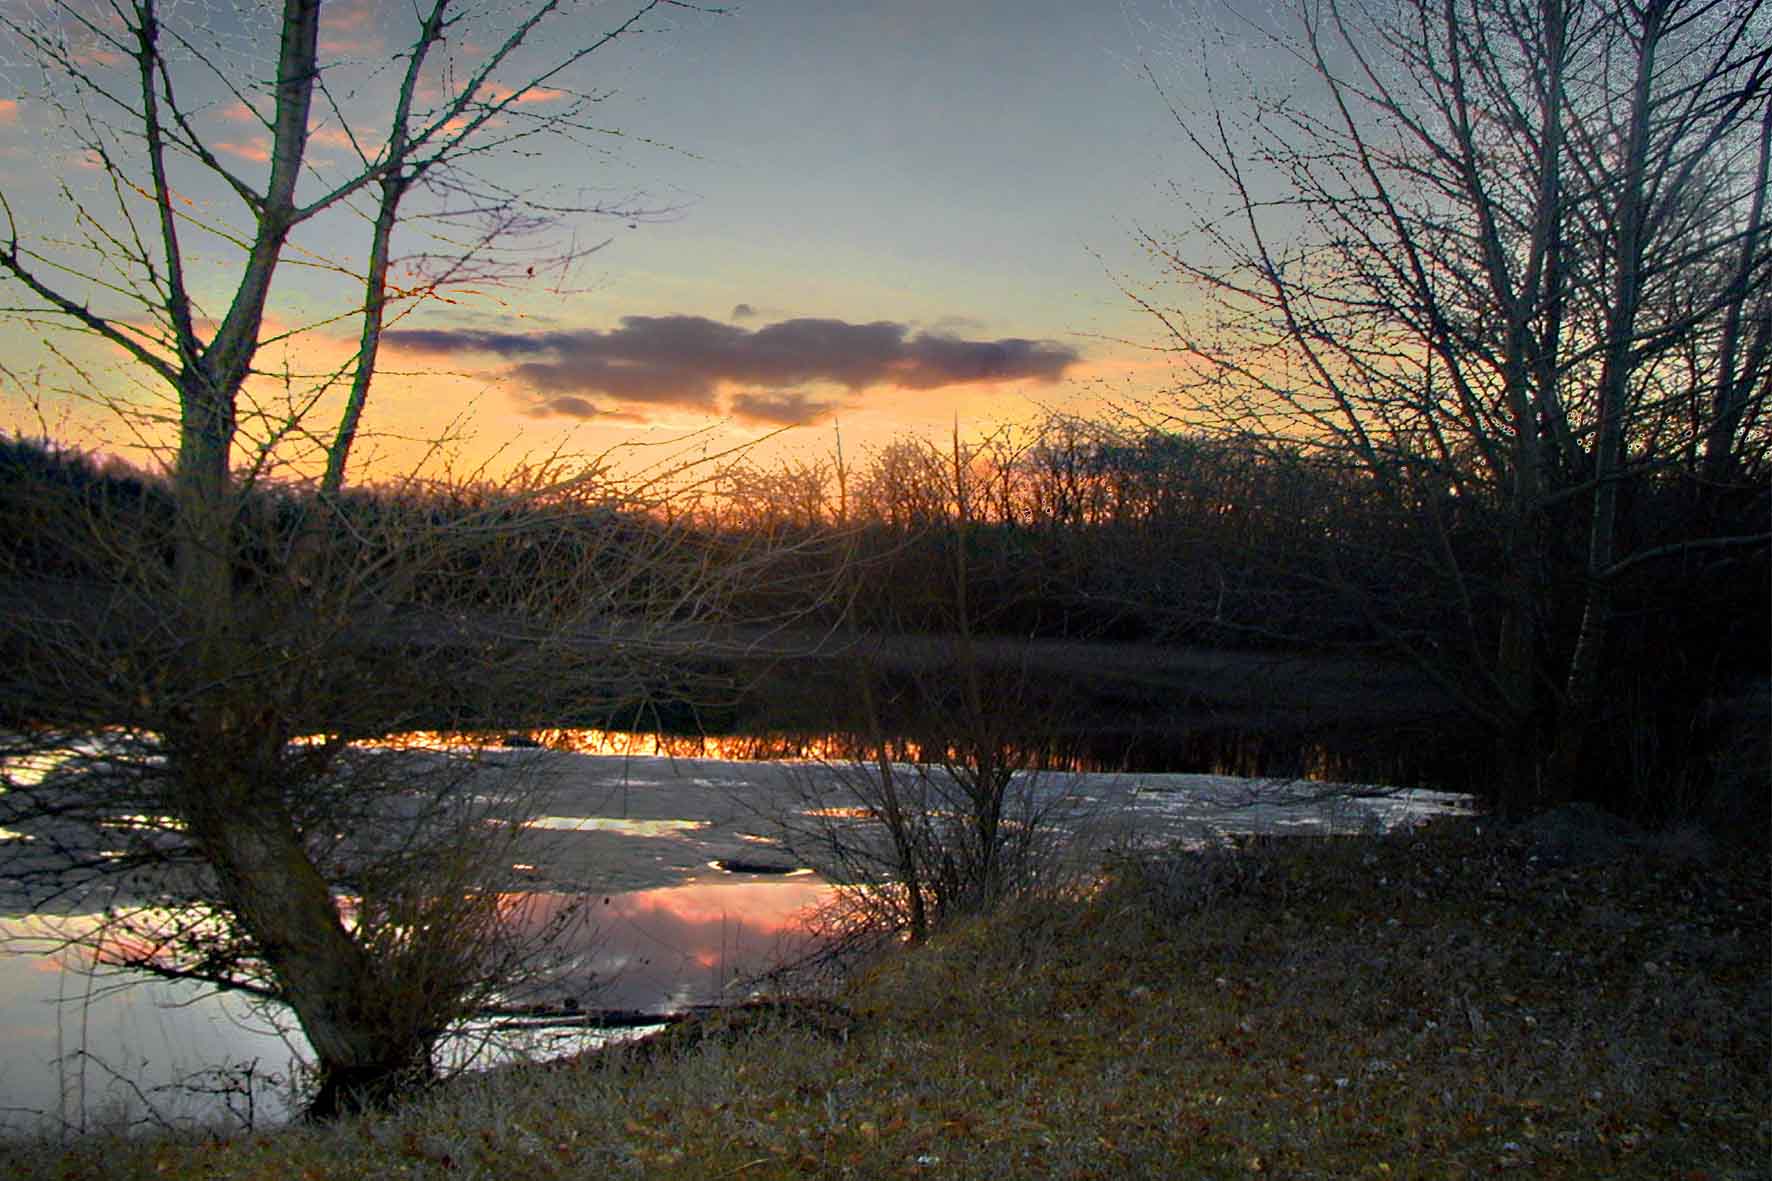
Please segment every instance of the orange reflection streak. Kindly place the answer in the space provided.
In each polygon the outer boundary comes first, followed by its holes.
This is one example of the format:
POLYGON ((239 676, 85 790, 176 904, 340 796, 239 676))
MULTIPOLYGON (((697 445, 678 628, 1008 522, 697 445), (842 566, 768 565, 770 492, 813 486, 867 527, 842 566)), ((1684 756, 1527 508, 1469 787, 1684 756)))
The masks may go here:
POLYGON ((440 751, 461 753, 480 748, 535 747, 580 754, 638 757, 655 755, 678 758, 708 758, 739 761, 841 761, 853 756, 855 740, 843 734, 805 735, 775 733, 756 735, 677 735, 584 728, 558 728, 523 732, 497 731, 412 731, 358 743, 365 747, 440 751))
MULTIPOLYGON (((814 762, 846 763, 860 758, 871 762, 878 756, 871 744, 850 733, 801 734, 778 732, 737 735, 683 735, 584 728, 552 728, 523 732, 501 731, 412 731, 358 744, 367 747, 465 752, 485 748, 541 748, 579 754, 633 757, 707 758, 734 761, 814 762)), ((948 761, 964 766, 972 756, 956 748, 942 748, 895 737, 887 742, 887 758, 894 763, 939 765, 948 761)), ((1082 772, 1102 769, 1089 759, 1045 750, 1032 762, 1051 770, 1082 772)))
POLYGON ((815 761, 845 758, 850 742, 845 735, 794 735, 777 733, 756 735, 676 735, 592 729, 548 729, 535 732, 528 737, 544 747, 584 754, 657 755, 686 758, 709 758, 740 761, 815 761))

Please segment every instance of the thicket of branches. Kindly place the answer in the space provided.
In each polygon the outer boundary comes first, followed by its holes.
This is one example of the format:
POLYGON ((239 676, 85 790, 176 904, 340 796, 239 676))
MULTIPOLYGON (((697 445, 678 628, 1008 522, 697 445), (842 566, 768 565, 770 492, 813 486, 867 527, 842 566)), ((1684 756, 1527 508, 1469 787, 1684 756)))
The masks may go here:
MULTIPOLYGON (((710 625, 714 571, 766 585, 771 560, 744 540, 697 532, 682 516, 673 524, 631 489, 544 465, 473 485, 416 482, 361 486, 324 499, 304 485, 263 482, 243 496, 230 530, 231 582, 237 594, 259 599, 260 625, 275 623, 317 660, 321 643, 330 674, 352 683, 349 710, 309 684, 288 724, 355 737, 374 737, 420 728, 493 729, 607 721, 625 709, 669 700, 673 678, 683 700, 713 704, 731 683, 720 663, 689 658, 697 641, 711 652, 718 646, 710 625), (499 696, 498 676, 469 676, 470 662, 481 656, 498 668, 528 667, 539 678, 551 667, 597 664, 572 717, 545 694, 499 696), (662 627, 679 629, 682 660, 661 668, 662 627), (625 627, 637 643, 626 658, 616 637, 625 627)), ((153 665, 178 649, 135 651, 165 621, 151 616, 157 587, 173 579, 177 506, 170 480, 43 441, 0 438, 0 582, 19 623, 2 635, 15 649, 0 698, 15 722, 114 725, 134 720, 102 691, 72 692, 92 663, 110 660, 117 685, 149 677, 153 665), (75 664, 63 671, 69 693, 37 693, 47 669, 41 648, 56 633, 25 625, 49 612, 78 631, 60 636, 75 664)))
POLYGON ((508 182, 542 144, 599 158, 608 140, 590 67, 680 0, 640 0, 616 10, 569 0, 450 0, 361 8, 363 40, 324 35, 337 10, 313 0, 251 5, 44 2, 0 8, 0 39, 57 158, 94 167, 90 186, 9 176, 0 190, 0 274, 8 320, 47 341, 39 370, 0 370, 22 406, 52 394, 109 416, 108 429, 154 451, 165 485, 24 500, 18 556, 64 567, 49 585, 32 569, 11 570, 0 634, 9 727, 0 768, 9 814, 29 813, 52 830, 5 845, 48 873, 51 849, 74 878, 129 859, 103 856, 130 815, 145 816, 194 859, 207 920, 161 941, 161 969, 229 985, 263 983, 293 1011, 318 1061, 317 1113, 386 1100, 431 1071, 430 1047, 466 997, 498 982, 496 848, 467 838, 483 827, 476 811, 423 806, 438 782, 469 783, 414 762, 379 781, 410 882, 387 879, 383 895, 402 898, 387 925, 346 914, 339 875, 377 877, 332 856, 336 833, 353 831, 351 736, 421 719, 566 716, 658 688, 747 569, 683 549, 681 530, 630 531, 628 514, 656 503, 657 479, 618 480, 593 459, 535 463, 489 485, 455 485, 461 501, 438 512, 439 495, 347 497, 347 476, 362 459, 385 325, 435 296, 569 273, 587 251, 564 223, 602 209, 561 191, 524 191, 508 182), (126 360, 122 383, 94 378, 95 357, 126 360), (304 365, 316 339, 342 361, 304 365), (281 369, 260 355, 285 347, 281 369), (424 817, 404 830, 390 815, 424 817))
POLYGON ((1392 596, 1360 589, 1350 561, 1330 569, 1386 639, 1437 674, 1494 736, 1500 804, 1523 812, 1575 794, 1618 793, 1617 753, 1642 729, 1670 750, 1700 686, 1725 681, 1739 643, 1766 652, 1757 622, 1738 631, 1730 612, 1764 617, 1772 371, 1772 232, 1766 202, 1772 166, 1772 27, 1762 6, 1721 0, 1364 0, 1304 2, 1248 14, 1228 6, 1198 22, 1186 67, 1208 79, 1203 103, 1172 106, 1178 134, 1204 179, 1181 195, 1188 236, 1146 235, 1176 289, 1137 297, 1162 324, 1175 365, 1173 401, 1150 411, 1241 442, 1252 454, 1304 452, 1337 472, 1406 533, 1329 553, 1414 567, 1420 586, 1449 603, 1447 627, 1418 635, 1387 614, 1392 596))
MULTIPOLYGON (((977 635, 1366 655, 1406 661, 1462 705, 1464 721, 1505 735, 1482 692, 1518 607, 1518 568, 1508 541, 1514 509, 1476 482, 1385 482, 1337 445, 1234 431, 1194 432, 1123 422, 1057 419, 961 444, 958 476, 947 447, 906 439, 846 462, 840 454, 771 469, 732 472, 715 520, 720 527, 774 537, 844 536, 819 561, 843 554, 858 570, 843 601, 854 614, 901 636, 953 635, 952 570, 963 549, 977 635)), ((1766 676, 1772 629, 1763 605, 1772 597, 1772 560, 1758 536, 1772 510, 1762 419, 1737 449, 1739 480, 1726 488, 1702 482, 1690 466, 1659 462, 1630 472, 1614 537, 1622 552, 1653 555, 1613 577, 1607 650, 1608 690, 1592 718, 1597 739, 1562 791, 1661 822, 1702 809, 1720 759, 1717 701, 1766 676), (1705 545, 1711 536, 1745 539, 1743 544, 1705 545)), ((1547 640, 1538 676, 1547 682, 1574 651, 1588 588, 1584 502, 1565 494, 1544 507, 1542 624, 1547 640)), ((1496 765, 1487 780, 1499 794, 1504 768, 1496 765)))
MULTIPOLYGON (((384 1098, 427 1077, 430 1046, 486 1002, 508 999, 546 965, 552 929, 532 930, 513 909, 513 843, 537 806, 522 752, 501 752, 491 774, 478 747, 419 751, 362 744, 392 734, 601 724, 670 702, 716 702, 730 693, 730 669, 717 661, 726 584, 767 577, 767 566, 662 522, 629 490, 529 470, 494 486, 364 490, 323 502, 311 491, 263 483, 241 500, 229 538, 234 658, 220 683, 192 658, 193 637, 176 612, 178 507, 167 479, 96 468, 79 457, 12 440, 0 450, 0 703, 0 818, 10 905, 107 917, 99 928, 75 925, 99 962, 236 990, 294 1007, 304 1026, 367 1042, 376 1060, 351 1062, 319 1042, 317 1111, 384 1098), (238 824, 266 845, 287 839, 284 865, 319 896, 306 901, 338 923, 332 947, 284 913, 239 915, 229 868, 208 845, 238 824), (224 819, 205 815, 187 783, 192 758, 224 760, 239 777, 224 819), (219 709, 219 753, 179 747, 207 708, 219 709), (331 981, 324 992, 288 968, 292 955, 331 981)), ((261 905, 291 909, 281 891, 261 905)))

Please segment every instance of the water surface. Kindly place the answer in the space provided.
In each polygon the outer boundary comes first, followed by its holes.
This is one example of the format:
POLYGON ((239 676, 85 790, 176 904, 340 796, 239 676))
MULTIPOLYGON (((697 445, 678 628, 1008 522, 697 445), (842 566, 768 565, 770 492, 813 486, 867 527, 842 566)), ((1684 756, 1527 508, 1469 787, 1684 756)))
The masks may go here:
MULTIPOLYGON (((589 740, 549 751, 524 745, 485 752, 480 772, 490 786, 519 773, 534 790, 540 817, 526 828, 511 868, 513 878, 534 883, 533 921, 544 921, 562 905, 589 904, 592 919, 581 942, 567 949, 568 966, 541 998, 551 1008, 667 1011, 732 995, 733 987, 805 947, 801 918, 827 888, 816 878, 725 872, 722 866, 793 869, 778 846, 782 824, 869 824, 868 812, 843 786, 843 768, 816 757, 762 763, 658 753, 585 754, 589 740)), ((307 1049, 299 1034, 235 998, 207 996, 191 984, 151 982, 119 990, 116 980, 91 977, 69 952, 0 956, 0 1127, 90 1128, 103 1121, 140 1126, 160 1121, 273 1122, 288 1115, 288 1078, 307 1049)), ((1024 778, 1018 789, 1045 810, 1082 859, 1108 847, 1208 839, 1223 833, 1373 831, 1468 805, 1465 797, 1422 791, 1380 794, 1316 783, 1178 774, 1116 774, 1056 771, 1024 778)), ((546 1055, 584 1046, 585 1032, 538 1028, 510 1035, 502 1052, 546 1055)), ((45 919, 0 918, 0 935, 42 937, 45 919)), ((459 1044, 447 1056, 490 1062, 459 1044)), ((96 918, 65 916, 77 935, 96 918)))
MULTIPOLYGON (((91 961, 83 948, 47 951, 49 941, 93 930, 97 915, 0 917, 0 935, 15 951, 0 958, 0 1130, 11 1131, 206 1124, 236 1127, 279 1122, 289 1116, 289 1081, 309 1054, 305 1040, 290 1020, 234 996, 217 995, 194 983, 150 980, 82 970, 91 961)), ((530 1000, 553 1010, 604 1008, 664 1013, 719 1000, 783 958, 804 949, 796 916, 828 889, 820 881, 803 878, 779 882, 735 883, 703 882, 585 899, 545 894, 530 899, 529 922, 545 922, 564 906, 587 905, 591 919, 567 949, 571 970, 530 1000)), ((484 1065, 522 1055, 545 1057, 585 1048, 607 1035, 541 1021, 504 1021, 440 1050, 446 1065, 484 1065)))

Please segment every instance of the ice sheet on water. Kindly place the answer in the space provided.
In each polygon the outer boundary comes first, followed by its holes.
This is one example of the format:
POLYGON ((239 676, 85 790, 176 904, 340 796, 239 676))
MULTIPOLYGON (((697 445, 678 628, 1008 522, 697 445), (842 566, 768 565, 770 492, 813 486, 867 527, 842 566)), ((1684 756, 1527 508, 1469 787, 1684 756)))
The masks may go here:
POLYGON ((633 837, 675 837, 707 828, 713 823, 709 820, 667 819, 639 819, 595 816, 585 817, 546 815, 526 821, 525 828, 573 832, 610 832, 633 837))

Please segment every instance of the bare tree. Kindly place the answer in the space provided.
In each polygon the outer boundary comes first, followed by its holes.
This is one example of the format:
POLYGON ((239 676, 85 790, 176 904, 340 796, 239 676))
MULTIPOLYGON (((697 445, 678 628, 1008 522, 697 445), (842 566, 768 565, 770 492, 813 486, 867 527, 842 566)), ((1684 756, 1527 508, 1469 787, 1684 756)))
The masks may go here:
POLYGON ((214 7, 147 0, 47 0, 0 11, 9 54, 37 71, 33 113, 58 116, 73 159, 95 166, 98 186, 62 179, 66 229, 30 236, 13 193, 0 191, 7 219, 0 259, 14 320, 43 331, 77 370, 92 341, 130 358, 146 396, 112 401, 145 442, 163 425, 176 433, 164 496, 130 504, 65 497, 40 504, 39 528, 60 530, 80 556, 61 584, 15 568, 5 626, 8 803, 112 835, 81 845, 88 866, 131 859, 115 841, 119 816, 136 816, 196 868, 197 890, 226 937, 211 947, 200 924, 179 926, 147 960, 217 983, 261 985, 293 1009, 320 1063, 319 1112, 389 1098, 410 1075, 426 1073, 431 1041, 481 982, 498 976, 481 940, 496 898, 487 888, 460 894, 486 850, 461 844, 452 864, 426 859, 489 816, 440 812, 408 781, 395 792, 408 824, 365 814, 362 823, 390 825, 387 848, 350 844, 354 739, 422 722, 539 721, 646 690, 686 647, 658 644, 661 629, 694 627, 713 605, 720 564, 644 512, 663 487, 657 475, 625 489, 598 463, 543 462, 497 487, 425 488, 415 483, 354 504, 343 490, 388 319, 461 282, 513 281, 584 254, 533 236, 585 207, 510 190, 500 167, 541 145, 595 153, 597 92, 582 75, 591 58, 677 2, 646 0, 587 33, 567 0, 366 7, 399 50, 351 59, 326 51, 320 0, 214 7), (335 372, 265 374, 257 366, 266 345, 355 324, 355 353, 335 372), (222 143, 226 119, 257 130, 257 177, 222 143), (356 217, 369 227, 356 262, 328 248, 356 217), (280 512, 275 481, 304 471, 319 477, 280 512), (292 285, 292 262, 334 284, 319 295, 292 285), (355 883, 361 902, 353 918, 335 892, 355 883))
MULTIPOLYGON (((1200 197, 1191 244, 1149 235, 1175 277, 1206 300, 1180 311, 1139 296, 1170 333, 1185 421, 1209 424, 1256 444, 1311 447, 1413 523, 1417 559, 1465 622, 1456 660, 1409 645, 1497 733, 1507 769, 1503 808, 1527 808, 1568 790, 1595 715, 1619 586, 1647 564, 1681 554, 1762 550, 1772 363, 1772 252, 1765 207, 1772 108, 1772 29, 1760 4, 1717 0, 1306 0, 1278 12, 1278 26, 1246 25, 1268 63, 1284 61, 1298 86, 1246 79, 1249 97, 1196 113, 1172 106, 1181 134, 1214 173, 1219 197, 1200 197), (1671 529, 1648 517, 1646 492, 1679 481, 1735 511, 1671 529)), ((1199 63, 1216 95, 1233 54, 1205 54, 1199 63)))
MULTIPOLYGON (((916 943, 956 918, 986 913, 1011 898, 1051 885, 1058 866, 1062 822, 1079 814, 1079 801, 1041 777, 1042 746, 1066 720, 1029 668, 981 650, 985 622, 1000 604, 982 604, 974 584, 975 538, 987 498, 1010 465, 993 455, 993 440, 965 445, 956 431, 947 450, 902 439, 880 453, 859 480, 859 503, 903 545, 934 541, 943 560, 924 586, 877 595, 852 585, 843 627, 858 729, 855 758, 807 768, 795 778, 798 796, 793 814, 773 817, 789 850, 837 883, 836 932, 862 940, 902 936, 916 943)), ((842 564, 842 576, 857 585, 878 578, 894 556, 888 551, 879 565, 854 555, 842 564)), ((846 488, 849 478, 838 462, 837 483, 846 488)))

